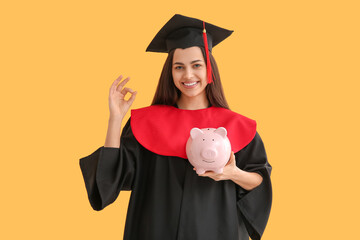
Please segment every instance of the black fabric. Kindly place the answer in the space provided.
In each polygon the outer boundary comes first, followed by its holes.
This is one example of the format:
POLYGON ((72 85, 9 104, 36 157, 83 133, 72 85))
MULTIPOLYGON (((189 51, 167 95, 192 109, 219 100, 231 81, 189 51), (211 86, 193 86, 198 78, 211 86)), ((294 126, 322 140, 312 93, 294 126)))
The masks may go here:
POLYGON ((247 146, 235 154, 237 167, 247 171, 257 172, 263 176, 263 181, 259 186, 249 192, 230 180, 216 181, 208 177, 198 176, 187 159, 177 157, 157 155, 142 147, 133 136, 129 119, 122 130, 120 148, 101 147, 88 156, 80 159, 80 166, 91 206, 95 210, 101 210, 116 200, 121 190, 132 190, 127 216, 123 240, 156 240, 160 239, 177 240, 216 240, 220 239, 237 240, 260 239, 268 222, 272 199, 272 193, 270 175, 272 168, 268 162, 263 143, 258 133, 247 146))
MULTIPOLYGON (((175 14, 159 31, 149 45, 146 50, 148 52, 168 52, 176 48, 186 48, 194 46, 200 46, 204 47, 203 33, 203 21, 198 19, 185 16, 179 14, 175 14)), ((222 28, 206 22, 205 21, 205 25, 208 42, 209 51, 211 52, 212 48, 224 40, 231 35, 234 31, 222 28)))

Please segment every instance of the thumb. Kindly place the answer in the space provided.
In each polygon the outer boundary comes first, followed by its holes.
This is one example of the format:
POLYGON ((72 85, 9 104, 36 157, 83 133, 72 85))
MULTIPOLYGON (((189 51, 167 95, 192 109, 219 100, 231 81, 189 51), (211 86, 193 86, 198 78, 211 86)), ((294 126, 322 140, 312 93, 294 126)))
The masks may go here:
POLYGON ((133 101, 134 102, 137 92, 138 91, 133 91, 135 92, 131 93, 131 96, 128 100, 129 105, 132 105, 133 101))
POLYGON ((230 161, 231 163, 235 162, 235 158, 234 153, 232 150, 230 157, 230 161))
POLYGON ((226 165, 229 165, 233 163, 234 161, 233 151, 232 153, 231 151, 230 158, 227 163, 226 165))

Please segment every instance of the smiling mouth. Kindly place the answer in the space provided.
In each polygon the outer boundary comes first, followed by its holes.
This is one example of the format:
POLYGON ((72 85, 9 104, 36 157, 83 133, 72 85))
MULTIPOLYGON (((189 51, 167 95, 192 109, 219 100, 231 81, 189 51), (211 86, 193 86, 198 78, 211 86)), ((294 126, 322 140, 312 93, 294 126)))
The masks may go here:
POLYGON ((201 160, 208 163, 212 163, 216 161, 211 161, 201 160))
POLYGON ((196 85, 200 82, 198 80, 197 82, 193 82, 189 83, 182 82, 182 84, 186 87, 191 87, 196 85))

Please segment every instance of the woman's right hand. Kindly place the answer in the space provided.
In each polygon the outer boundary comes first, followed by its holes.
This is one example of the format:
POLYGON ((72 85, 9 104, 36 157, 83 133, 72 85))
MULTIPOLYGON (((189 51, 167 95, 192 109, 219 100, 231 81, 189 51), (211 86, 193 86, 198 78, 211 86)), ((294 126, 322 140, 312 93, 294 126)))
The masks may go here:
POLYGON ((137 92, 132 90, 131 88, 126 88, 128 87, 123 88, 128 81, 129 81, 130 77, 128 77, 124 80, 118 85, 118 84, 123 77, 121 74, 112 84, 110 88, 109 97, 109 103, 110 117, 113 118, 119 118, 123 119, 135 99, 137 92), (131 93, 131 97, 127 100, 125 100, 125 95, 129 92, 131 93))

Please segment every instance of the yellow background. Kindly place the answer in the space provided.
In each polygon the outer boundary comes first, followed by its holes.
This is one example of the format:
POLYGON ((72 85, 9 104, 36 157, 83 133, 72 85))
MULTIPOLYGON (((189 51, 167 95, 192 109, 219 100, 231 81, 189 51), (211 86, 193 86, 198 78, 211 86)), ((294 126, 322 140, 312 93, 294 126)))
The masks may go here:
POLYGON ((354 239, 358 236, 359 214, 359 121, 359 84, 360 76, 359 25, 360 21, 358 1, 161 1, 36 1, 8 1, 0 5, 1 42, 0 46, 1 72, 1 187, 1 239, 122 239, 123 231, 130 192, 122 192, 114 203, 100 212, 93 211, 89 203, 79 165, 79 159, 90 154, 104 144, 109 113, 108 106, 108 91, 111 84, 120 74, 132 77, 127 85, 139 92, 132 108, 147 107, 151 103, 166 54, 146 53, 145 49, 159 29, 176 13, 201 19, 236 32, 214 49, 213 53, 218 63, 227 99, 232 110, 256 120, 272 166, 273 204, 269 221, 263 236, 264 240, 293 239, 354 239))

